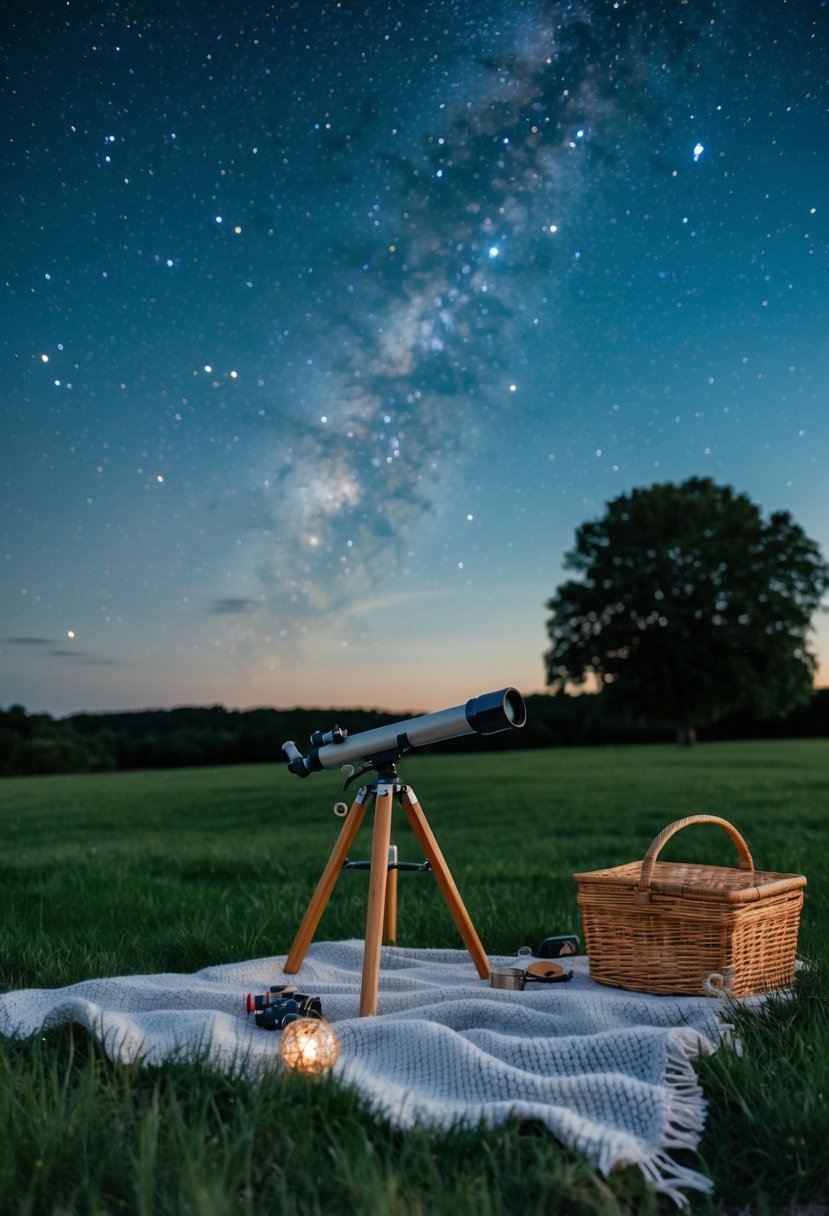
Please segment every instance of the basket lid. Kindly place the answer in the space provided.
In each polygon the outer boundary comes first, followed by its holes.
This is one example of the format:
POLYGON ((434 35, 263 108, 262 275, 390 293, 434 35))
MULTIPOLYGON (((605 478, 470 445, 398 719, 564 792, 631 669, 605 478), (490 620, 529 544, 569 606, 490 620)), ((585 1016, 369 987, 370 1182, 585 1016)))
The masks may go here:
MULTIPOLYGON (((648 888, 652 893, 703 901, 737 904, 749 903, 801 889, 807 884, 803 875, 759 871, 710 865, 656 861, 653 865, 648 888)), ((610 868, 574 874, 573 879, 577 884, 637 891, 640 886, 643 862, 637 861, 610 868)))

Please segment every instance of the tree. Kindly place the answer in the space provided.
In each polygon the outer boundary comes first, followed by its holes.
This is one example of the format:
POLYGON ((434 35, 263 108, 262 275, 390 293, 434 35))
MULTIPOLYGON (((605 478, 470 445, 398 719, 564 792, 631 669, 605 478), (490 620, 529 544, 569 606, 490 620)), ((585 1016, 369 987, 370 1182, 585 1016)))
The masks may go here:
POLYGON ((678 485, 667 483, 634 490, 610 502, 602 519, 578 527, 575 546, 565 557, 565 566, 581 576, 562 585, 546 606, 552 614, 547 624, 551 647, 545 655, 548 685, 559 691, 567 684, 583 685, 593 676, 612 699, 652 720, 675 723, 681 741, 693 743, 697 729, 731 712, 748 710, 765 717, 780 716, 809 696, 817 660, 806 645, 812 619, 829 584, 829 569, 818 548, 786 511, 774 512, 765 523, 757 506, 745 495, 705 478, 692 478, 678 485))

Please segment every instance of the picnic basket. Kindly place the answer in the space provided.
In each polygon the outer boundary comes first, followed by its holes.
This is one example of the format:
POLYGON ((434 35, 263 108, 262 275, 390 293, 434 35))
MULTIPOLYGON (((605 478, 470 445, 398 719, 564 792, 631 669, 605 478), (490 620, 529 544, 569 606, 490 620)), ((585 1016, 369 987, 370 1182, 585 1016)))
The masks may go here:
POLYGON ((575 875, 591 977, 600 983, 655 994, 714 995, 721 992, 740 997, 788 986, 793 983, 799 921, 806 878, 800 875, 756 871, 746 841, 727 819, 700 813, 672 822, 654 839, 642 861, 575 875), (661 848, 676 833, 694 824, 714 824, 724 829, 736 847, 738 868, 657 861, 661 848))

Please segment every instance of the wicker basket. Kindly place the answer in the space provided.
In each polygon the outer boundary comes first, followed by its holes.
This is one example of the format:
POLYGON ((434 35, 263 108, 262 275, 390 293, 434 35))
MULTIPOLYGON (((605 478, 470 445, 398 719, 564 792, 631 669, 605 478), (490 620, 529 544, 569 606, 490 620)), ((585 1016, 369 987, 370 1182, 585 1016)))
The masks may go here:
POLYGON ((802 875, 765 873, 754 870, 751 854, 741 835, 726 819, 703 814, 680 819, 666 827, 651 844, 643 861, 592 872, 575 874, 591 977, 604 984, 657 994, 713 995, 722 992, 744 997, 793 984, 798 928, 806 880, 802 875), (665 842, 681 829, 701 823, 717 824, 730 836, 738 853, 738 868, 656 861, 665 842))

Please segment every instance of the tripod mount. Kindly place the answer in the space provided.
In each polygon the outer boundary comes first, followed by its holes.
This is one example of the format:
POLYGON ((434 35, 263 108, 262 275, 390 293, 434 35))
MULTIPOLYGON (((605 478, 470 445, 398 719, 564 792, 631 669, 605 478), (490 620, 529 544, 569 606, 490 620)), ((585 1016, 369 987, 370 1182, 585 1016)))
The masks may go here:
POLYGON ((398 869, 431 869, 435 879, 481 979, 489 978, 489 963, 439 846, 412 788, 401 781, 396 770, 396 762, 407 748, 403 746, 366 759, 365 772, 376 771, 376 779, 361 786, 346 813, 340 833, 302 921, 284 966, 285 973, 293 974, 299 970, 342 869, 366 868, 366 864, 349 862, 348 855, 371 803, 374 809, 374 819, 366 924, 359 1013, 361 1017, 374 1015, 377 1011, 381 949, 384 940, 394 942, 396 935, 397 876, 398 869), (395 802, 401 806, 426 856, 425 863, 398 863, 395 846, 391 845, 392 810, 395 802))

